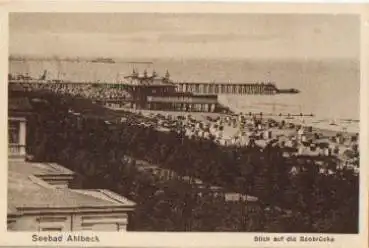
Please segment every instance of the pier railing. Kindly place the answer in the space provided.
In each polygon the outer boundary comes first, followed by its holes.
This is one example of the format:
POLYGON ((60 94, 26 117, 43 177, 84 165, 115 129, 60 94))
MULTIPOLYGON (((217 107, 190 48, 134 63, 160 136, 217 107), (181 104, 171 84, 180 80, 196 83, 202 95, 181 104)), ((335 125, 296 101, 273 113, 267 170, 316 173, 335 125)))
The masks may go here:
POLYGON ((279 91, 274 84, 270 83, 215 83, 217 82, 211 83, 201 83, 197 82, 191 83, 185 83, 177 82, 177 91, 182 92, 188 92, 200 94, 254 94, 271 95, 275 94, 279 91))

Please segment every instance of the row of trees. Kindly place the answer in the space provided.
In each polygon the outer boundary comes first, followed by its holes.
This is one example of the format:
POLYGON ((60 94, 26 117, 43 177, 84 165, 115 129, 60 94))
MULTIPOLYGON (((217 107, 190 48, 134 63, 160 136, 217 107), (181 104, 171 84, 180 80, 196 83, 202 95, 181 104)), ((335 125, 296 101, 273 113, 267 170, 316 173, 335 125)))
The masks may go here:
POLYGON ((283 157, 281 148, 270 145, 263 149, 252 146, 241 148, 220 146, 211 141, 198 139, 189 139, 183 135, 175 132, 160 132, 154 129, 135 125, 130 122, 113 125, 109 125, 96 116, 74 115, 68 114, 69 100, 50 96, 46 105, 40 104, 35 105, 36 113, 30 121, 29 150, 39 161, 50 160, 56 161, 83 175, 82 187, 107 188, 133 199, 138 205, 131 222, 133 230, 168 231, 255 231, 355 233, 358 229, 358 177, 348 171, 329 175, 320 175, 316 161, 309 159, 283 157), (256 196, 260 199, 260 206, 253 208, 246 208, 243 202, 230 203, 221 198, 210 195, 199 196, 193 186, 176 178, 161 180, 143 172, 139 172, 133 161, 127 160, 127 156, 145 160, 149 162, 174 171, 179 174, 199 178, 210 185, 218 185, 228 190, 256 196), (296 174, 289 173, 293 166, 301 167, 301 172, 296 174), (286 211, 279 210, 276 206, 290 210, 286 211))

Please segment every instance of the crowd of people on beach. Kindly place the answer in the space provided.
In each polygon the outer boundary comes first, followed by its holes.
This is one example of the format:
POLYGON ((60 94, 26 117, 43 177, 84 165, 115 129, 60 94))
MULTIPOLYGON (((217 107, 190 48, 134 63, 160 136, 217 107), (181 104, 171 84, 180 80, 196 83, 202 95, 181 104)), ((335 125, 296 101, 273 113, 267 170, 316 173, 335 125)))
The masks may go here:
MULTIPOLYGON (((148 113, 150 118, 142 121, 142 125, 153 126, 177 132, 181 132, 191 139, 198 138, 211 140, 218 144, 223 146, 240 147, 245 147, 254 144, 263 147, 270 143, 276 145, 285 151, 284 156, 309 156, 319 158, 323 158, 336 157, 338 162, 335 169, 339 170, 344 168, 352 170, 356 173, 359 173, 359 151, 358 134, 345 135, 341 133, 333 133, 325 134, 323 130, 315 130, 311 127, 289 123, 285 121, 278 122, 272 119, 250 114, 238 114, 212 117, 208 116, 204 118, 196 118, 190 115, 179 115, 176 117, 170 114, 162 114, 148 113)), ((320 173, 333 173, 332 169, 321 168, 320 173)))
MULTIPOLYGON (((112 87, 105 84, 101 84, 69 83, 26 83, 22 82, 21 84, 18 84, 18 87, 22 88, 26 91, 43 91, 52 92, 56 94, 66 95, 76 97, 80 97, 89 99, 94 100, 115 100, 120 99, 120 100, 129 98, 130 94, 125 90, 121 88, 117 87, 112 87)), ((18 83, 11 83, 15 85, 18 83)))

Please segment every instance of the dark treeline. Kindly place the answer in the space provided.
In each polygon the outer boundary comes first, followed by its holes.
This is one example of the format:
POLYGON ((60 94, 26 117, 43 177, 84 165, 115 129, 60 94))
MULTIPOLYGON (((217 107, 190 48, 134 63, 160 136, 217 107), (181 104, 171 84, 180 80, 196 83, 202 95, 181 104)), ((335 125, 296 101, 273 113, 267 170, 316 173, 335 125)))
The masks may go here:
MULTIPOLYGON (((318 166, 313 159, 282 156, 283 150, 277 146, 269 145, 264 149, 254 146, 244 148, 230 147, 223 147, 209 140, 190 139, 176 132, 161 132, 154 129, 133 124, 134 116, 129 117, 126 122, 107 125, 100 117, 67 114, 71 104, 71 99, 48 95, 48 104, 34 103, 35 113, 29 120, 28 149, 37 161, 56 161, 84 176, 81 187, 110 189, 137 202, 137 208, 131 219, 130 230, 147 231, 242 231, 295 232, 358 233, 358 197, 359 187, 358 178, 350 171, 337 171, 333 174, 320 174, 318 166), (259 198, 259 206, 250 208, 242 201, 230 203, 215 195, 209 194, 198 195, 195 187, 175 177, 165 179, 159 179, 150 174, 138 171, 134 161, 126 157, 131 157, 146 161, 174 171, 181 175, 186 175, 200 179, 210 185, 221 186, 229 191, 252 195, 259 198), (290 173, 292 166, 298 166, 301 170, 296 174, 290 173)), ((335 168, 331 161, 326 160, 325 165, 335 168)))

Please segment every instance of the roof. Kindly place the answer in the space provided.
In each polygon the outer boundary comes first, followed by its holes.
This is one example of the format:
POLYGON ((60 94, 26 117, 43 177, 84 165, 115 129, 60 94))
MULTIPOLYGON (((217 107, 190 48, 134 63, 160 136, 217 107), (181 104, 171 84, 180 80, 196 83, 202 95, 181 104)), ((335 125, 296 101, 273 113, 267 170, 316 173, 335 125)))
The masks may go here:
POLYGON ((9 205, 8 203, 7 210, 7 215, 10 216, 14 216, 18 214, 17 210, 13 205, 9 205))
POLYGON ((56 169, 49 165, 45 164, 35 164, 26 162, 22 163, 16 162, 16 163, 9 161, 8 182, 8 214, 14 214, 15 210, 28 209, 32 209, 36 210, 41 209, 75 209, 82 211, 87 208, 108 208, 133 207, 135 203, 125 198, 107 190, 90 190, 62 188, 57 188, 32 175, 32 173, 42 173, 47 175, 47 173, 55 173, 55 171, 60 171, 60 168, 56 169))
POLYGON ((152 76, 146 75, 148 76, 142 75, 130 75, 123 78, 128 79, 128 84, 138 85, 142 85, 149 86, 147 85, 154 86, 169 86, 176 87, 176 85, 171 81, 168 78, 156 76, 150 75, 152 76))
POLYGON ((76 174, 72 171, 66 168, 55 163, 33 163, 22 161, 9 161, 9 166, 13 172, 17 172, 20 173, 27 175, 72 175, 76 174))

